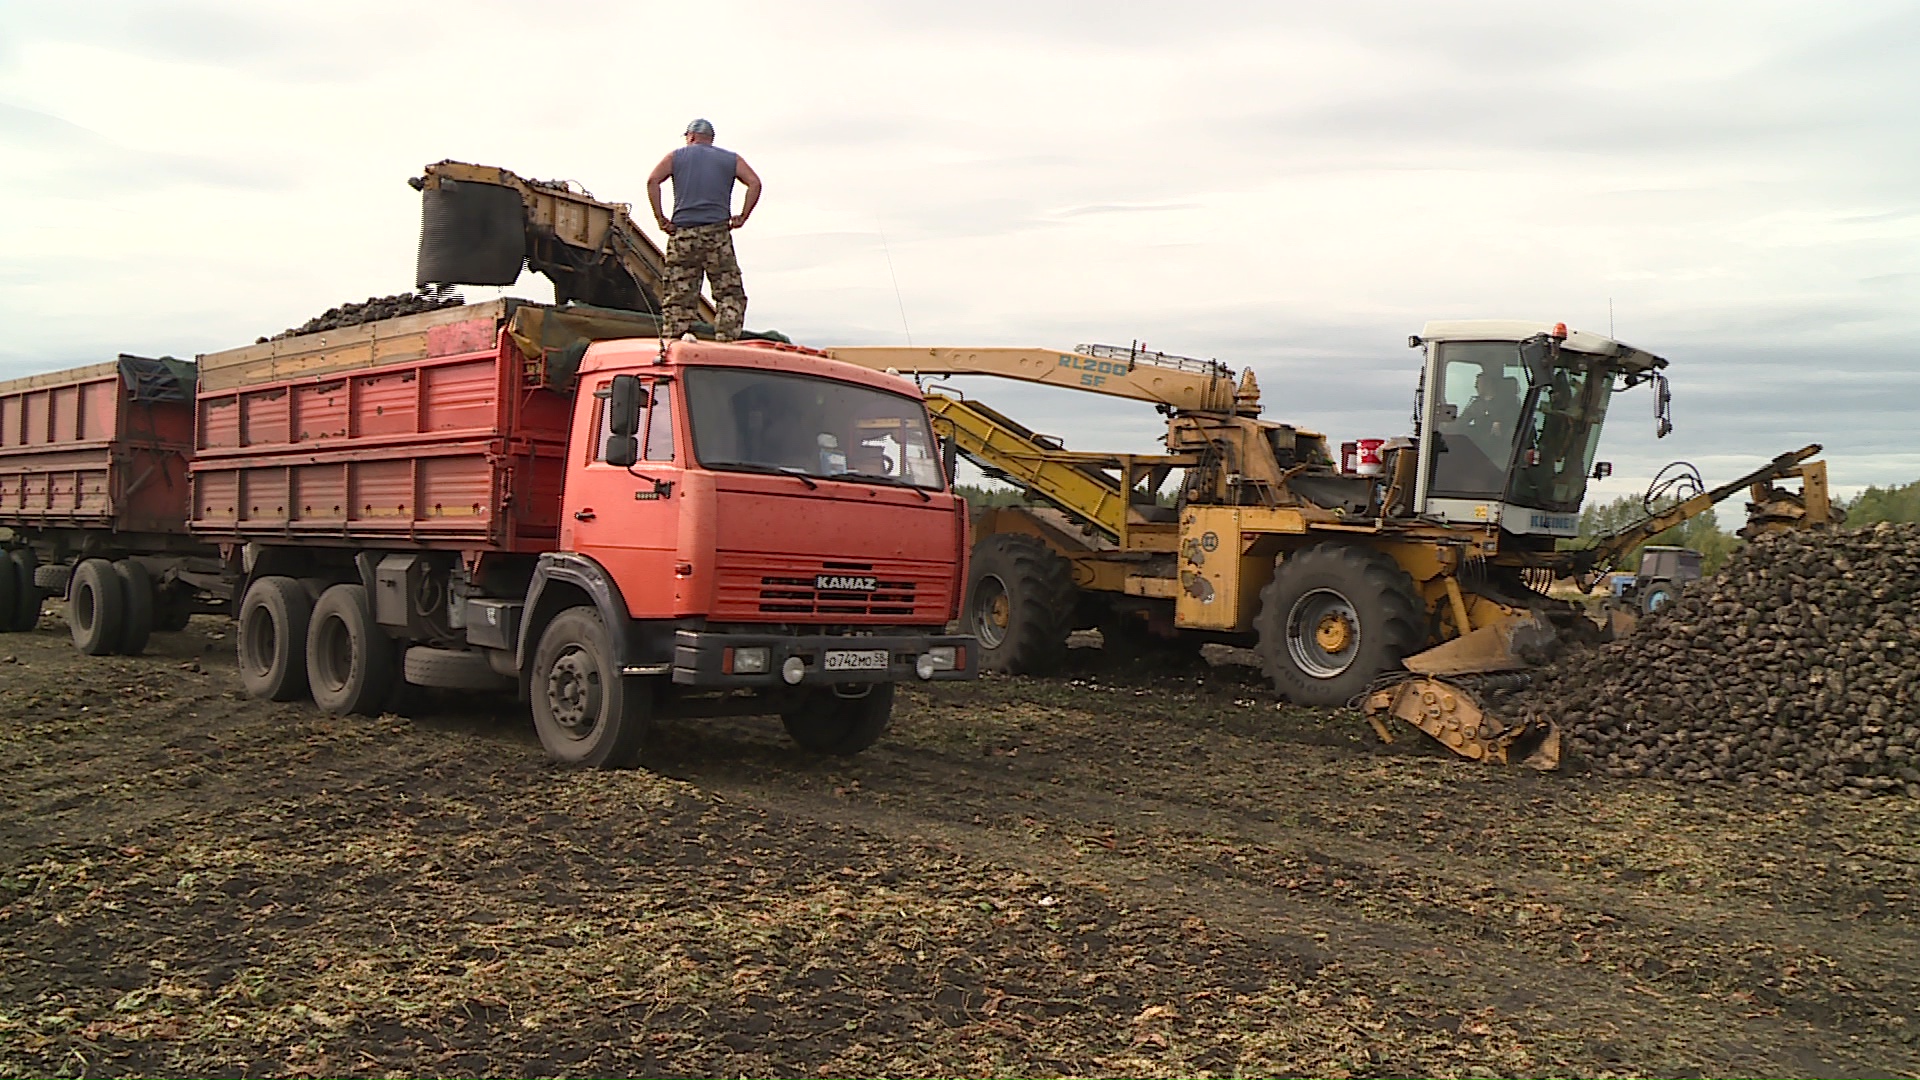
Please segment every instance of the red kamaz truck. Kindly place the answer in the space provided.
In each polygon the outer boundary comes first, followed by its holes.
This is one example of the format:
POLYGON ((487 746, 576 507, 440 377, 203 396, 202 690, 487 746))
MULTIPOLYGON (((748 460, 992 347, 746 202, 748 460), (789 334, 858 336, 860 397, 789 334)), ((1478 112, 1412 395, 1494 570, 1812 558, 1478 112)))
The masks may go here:
POLYGON ((180 626, 195 609, 234 614, 240 675, 251 695, 283 702, 307 695, 331 713, 378 712, 401 683, 453 688, 519 687, 547 752, 563 762, 606 768, 632 764, 651 717, 778 714, 797 743, 821 753, 856 754, 886 730, 896 682, 972 678, 978 666, 973 639, 943 632, 957 612, 968 544, 966 515, 914 384, 788 344, 656 340, 650 322, 618 311, 506 301, 429 312, 205 355, 193 365, 136 359, 0 385, 0 525, 12 531, 4 625, 31 626, 45 591, 65 591, 75 642, 91 653, 141 651, 151 630, 180 626))

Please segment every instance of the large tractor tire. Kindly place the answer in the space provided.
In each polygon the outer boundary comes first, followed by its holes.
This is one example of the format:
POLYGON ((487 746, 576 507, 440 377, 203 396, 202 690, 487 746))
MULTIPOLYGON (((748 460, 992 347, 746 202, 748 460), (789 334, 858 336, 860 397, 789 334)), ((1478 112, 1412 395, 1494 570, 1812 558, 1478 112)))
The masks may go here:
POLYGON ((150 574, 143 565, 132 559, 121 559, 112 566, 121 581, 125 605, 123 627, 116 649, 121 655, 136 656, 143 653, 149 642, 154 625, 155 605, 155 592, 150 574))
POLYGON ((999 673, 1045 675, 1057 670, 1065 660, 1076 605, 1071 563, 1036 537, 1017 533, 1000 533, 985 538, 973 549, 962 618, 962 632, 974 634, 980 643, 980 669, 999 673))
MULTIPOLYGON (((14 579, 12 619, 9 625, 1 628, 16 632, 30 632, 36 627, 43 603, 44 594, 37 584, 37 558, 32 548, 19 548, 10 553, 9 559, 14 579)), ((9 568, 0 563, 0 573, 9 568)))
POLYGON ((1342 706, 1364 692, 1377 676, 1400 668, 1404 657, 1424 647, 1426 618, 1412 579, 1388 554, 1354 543, 1331 542, 1314 545, 1284 559, 1261 595, 1261 607, 1256 621, 1263 665, 1277 692, 1297 705, 1342 706))
POLYGON ((306 588, 290 576, 268 576, 255 580, 243 597, 236 629, 238 667, 244 688, 251 697, 282 702, 294 701, 308 692, 307 639, 314 604, 306 588))
POLYGON ((796 744, 812 752, 843 757, 855 755, 875 744, 886 731, 890 723, 894 694, 893 685, 874 685, 865 696, 854 698, 842 698, 829 688, 815 690, 782 714, 783 725, 796 744))
POLYGON ((312 698, 323 711, 336 715, 377 715, 393 691, 396 674, 396 644, 376 622, 364 584, 335 584, 324 592, 310 614, 305 650, 308 679, 312 698))
POLYGON ((589 768, 616 769, 635 765, 651 721, 651 688, 622 675, 609 633, 593 608, 577 607, 560 612, 542 633, 534 658, 530 689, 536 730, 549 756, 561 763, 589 768))
POLYGON ((1202 651, 1205 641, 1189 633, 1177 633, 1172 637, 1163 637, 1153 632, 1142 616, 1121 611, 1110 611, 1097 622, 1102 638, 1101 660, 1108 668, 1131 669, 1146 667, 1163 671, 1201 671, 1209 667, 1202 651))
POLYGON ((125 589, 120 576, 111 562, 100 558, 90 558, 81 562, 73 573, 67 608, 67 618, 75 645, 87 655, 102 656, 116 652, 123 637, 126 608, 125 589))

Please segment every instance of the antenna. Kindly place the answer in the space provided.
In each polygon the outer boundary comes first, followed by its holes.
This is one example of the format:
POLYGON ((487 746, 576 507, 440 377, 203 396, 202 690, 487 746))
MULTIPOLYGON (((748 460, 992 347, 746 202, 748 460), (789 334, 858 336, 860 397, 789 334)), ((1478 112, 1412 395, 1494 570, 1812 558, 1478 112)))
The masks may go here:
POLYGON ((1615 336, 1613 299, 1610 296, 1608 301, 1609 315, 1609 338, 1613 338, 1617 340, 1615 336))
POLYGON ((896 294, 896 300, 906 336, 908 346, 912 346, 911 332, 904 307, 904 303, 885 235, 883 229, 879 234, 894 290, 896 294))

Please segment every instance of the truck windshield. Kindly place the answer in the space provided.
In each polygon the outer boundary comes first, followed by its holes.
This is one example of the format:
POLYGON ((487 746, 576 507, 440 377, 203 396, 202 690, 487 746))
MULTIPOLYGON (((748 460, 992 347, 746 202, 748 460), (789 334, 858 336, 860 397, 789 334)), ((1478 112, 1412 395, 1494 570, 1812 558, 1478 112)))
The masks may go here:
POLYGON ((867 479, 940 491, 945 485, 924 404, 910 397, 852 383, 745 368, 697 367, 686 372, 686 398, 695 455, 703 467, 721 471, 780 472, 826 479, 867 479))
POLYGON ((1598 358, 1565 351, 1546 383, 1529 387, 1516 342, 1448 342, 1442 344, 1429 417, 1431 468, 1430 493, 1436 496, 1504 501, 1531 508, 1571 514, 1580 507, 1614 381, 1614 372, 1598 358))

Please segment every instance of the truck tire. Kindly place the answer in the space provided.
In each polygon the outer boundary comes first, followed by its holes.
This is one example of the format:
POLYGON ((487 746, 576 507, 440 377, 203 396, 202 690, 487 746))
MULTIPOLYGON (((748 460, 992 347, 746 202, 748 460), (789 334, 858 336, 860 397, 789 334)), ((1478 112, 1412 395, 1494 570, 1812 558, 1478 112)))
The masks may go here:
POLYGON ((71 567, 58 564, 44 564, 35 569, 34 582, 43 595, 66 595, 70 584, 73 571, 71 567))
POLYGON ((308 692, 306 657, 307 634, 314 604, 307 590, 291 577, 270 576, 257 579, 244 595, 236 627, 238 666, 245 691, 252 697, 283 702, 294 701, 308 692))
POLYGON ((1071 563, 1033 535, 1004 533, 988 536, 973 548, 962 619, 963 632, 975 634, 981 646, 980 669, 1009 674, 1047 675, 1059 669, 1065 659, 1076 605, 1071 563))
POLYGON ((37 584, 38 568, 36 555, 31 548, 18 548, 11 553, 10 559, 14 573, 15 585, 10 629, 15 632, 31 632, 37 625, 45 595, 37 584))
POLYGON ((10 559, 0 560, 0 586, 0 632, 11 632, 16 614, 15 602, 19 587, 17 577, 10 559))
POLYGON ((406 650, 403 663, 405 682, 419 686, 460 690, 487 690, 514 686, 514 680, 500 674, 493 667, 486 653, 475 650, 456 650, 414 645, 406 650))
POLYGON ((100 558, 89 558, 80 563, 73 574, 67 608, 67 617, 74 642, 81 651, 89 655, 100 656, 116 652, 123 635, 126 604, 124 583, 112 563, 100 558))
POLYGON ((818 689, 808 694, 797 704, 782 713, 782 721, 790 737, 802 748, 820 754, 848 757, 855 755, 875 744, 889 727, 894 697, 894 686, 890 684, 874 685, 864 697, 842 699, 830 689, 818 689))
POLYGON ((331 715, 378 715, 394 686, 396 649, 393 640, 376 624, 366 587, 356 584, 336 584, 325 590, 312 610, 306 636, 305 660, 310 691, 315 704, 331 715))
POLYGON ((546 627, 535 651, 530 683, 531 704, 537 733, 551 758, 567 765, 614 770, 635 764, 651 721, 651 688, 622 676, 609 634, 596 611, 582 606, 561 611, 546 627))
POLYGON ((1261 594, 1261 607, 1256 620, 1262 663, 1277 692, 1296 705, 1340 707, 1362 693, 1377 676, 1399 668, 1404 657, 1420 649, 1426 641, 1424 610, 1410 576, 1386 553, 1354 543, 1331 542, 1309 547, 1284 559, 1261 594))
POLYGON ((123 655, 134 656, 140 655, 148 645, 153 627, 155 598, 151 577, 145 567, 130 558, 116 561, 113 567, 122 584, 125 607, 122 632, 115 650, 123 655))

